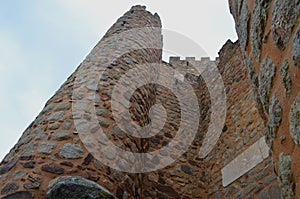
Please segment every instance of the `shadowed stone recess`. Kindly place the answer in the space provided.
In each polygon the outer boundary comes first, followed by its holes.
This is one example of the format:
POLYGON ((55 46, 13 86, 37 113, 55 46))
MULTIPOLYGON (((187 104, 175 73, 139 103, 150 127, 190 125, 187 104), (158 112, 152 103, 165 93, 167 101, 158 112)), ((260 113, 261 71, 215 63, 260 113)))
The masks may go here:
POLYGON ((1 195, 4 195, 10 193, 19 189, 19 185, 15 183, 9 183, 5 185, 1 191, 1 195))
POLYGON ((21 191, 14 193, 1 198, 2 199, 33 199, 33 196, 31 192, 27 191, 21 191))
POLYGON ((294 102, 292 106, 289 114, 290 128, 290 134, 293 139, 295 143, 295 144, 300 145, 300 93, 299 93, 294 102))
POLYGON ((63 176, 65 177, 60 177, 55 179, 49 183, 48 188, 48 190, 46 194, 46 199, 83 199, 81 198, 90 199, 113 199, 115 198, 111 193, 101 186, 94 182, 78 176, 63 176))
POLYGON ((264 113, 263 105, 260 99, 259 90, 259 81, 258 76, 254 67, 254 63, 253 63, 252 59, 245 59, 244 61, 248 74, 248 79, 250 80, 250 84, 252 88, 252 92, 258 109, 258 111, 262 118, 265 118, 264 113))
POLYGON ((280 50, 284 50, 290 38, 292 33, 292 29, 294 26, 296 22, 298 13, 299 12, 295 6, 295 0, 275 0, 273 7, 272 14, 272 25, 271 30, 273 39, 275 44, 280 50))
POLYGON ((13 168, 14 168, 18 161, 19 160, 15 159, 13 160, 12 160, 9 162, 5 164, 1 167, 0 168, 0 175, 4 174, 11 170, 13 168))

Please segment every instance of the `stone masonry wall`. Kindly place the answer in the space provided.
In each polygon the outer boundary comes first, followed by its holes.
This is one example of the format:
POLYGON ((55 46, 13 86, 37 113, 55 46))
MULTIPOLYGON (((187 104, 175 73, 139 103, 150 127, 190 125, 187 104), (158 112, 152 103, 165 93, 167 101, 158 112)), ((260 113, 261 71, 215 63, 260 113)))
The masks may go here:
MULTIPOLYGON (((255 103, 245 67, 242 59, 238 41, 234 43, 227 41, 227 42, 220 51, 220 61, 218 67, 222 75, 225 87, 227 106, 226 121, 217 145, 211 153, 204 160, 210 167, 211 172, 209 194, 215 198, 264 198, 269 194, 271 198, 278 198, 278 193, 280 193, 276 179, 272 157, 270 156, 250 170, 234 181, 225 187, 221 183, 225 180, 221 173, 222 169, 238 156, 247 150, 263 136, 266 129, 263 121, 260 117, 255 103)), ((242 167, 242 163, 234 166, 234 170, 239 171, 242 167)), ((252 156, 243 158, 251 160, 252 156)))
MULTIPOLYGON (((260 140, 266 130, 263 120, 259 116, 258 110, 255 103, 249 81, 247 78, 247 72, 242 60, 239 42, 233 43, 229 40, 223 47, 220 52, 220 57, 216 63, 222 76, 224 83, 226 95, 227 108, 226 113, 226 120, 221 135, 212 151, 203 159, 196 158, 198 164, 203 165, 203 169, 206 168, 204 184, 207 190, 208 198, 262 198, 268 195, 272 198, 278 198, 280 192, 274 171, 274 167, 272 157, 267 158, 247 172, 242 173, 242 176, 238 178, 233 182, 225 186, 222 182, 226 176, 222 175, 221 170, 239 155, 245 151, 253 144, 260 140)), ((201 115, 199 123, 199 135, 197 152, 199 152, 203 139, 207 132, 209 123, 211 118, 211 105, 210 94, 207 85, 202 76, 198 76, 196 68, 193 67, 194 58, 189 58, 182 60, 178 57, 171 57, 170 62, 181 75, 177 73, 178 79, 182 79, 182 76, 192 84, 197 85, 195 91, 199 92, 199 103, 201 115)), ((214 62, 204 57, 197 63, 205 67, 209 67, 214 62)), ((240 170, 242 165, 237 165, 235 170, 240 170)), ((214 78, 208 72, 209 80, 214 78)), ((252 157, 244 157, 250 160, 252 157)), ((188 150, 187 154, 191 153, 188 150)), ((215 134, 212 136, 219 136, 215 134)))
MULTIPOLYGON (((90 81, 91 75, 98 75, 96 71, 89 74, 90 68, 104 65, 108 59, 113 59, 109 56, 122 47, 115 41, 103 44, 104 39, 133 28, 152 27, 161 28, 161 23, 159 17, 150 13, 142 6, 135 6, 118 20, 75 71, 48 102, 45 107, 36 119, 26 130, 18 142, 0 164, 0 185, 1 197, 18 198, 25 197, 44 198, 48 188, 49 181, 61 176, 80 176, 98 183, 110 191, 118 198, 141 198, 141 186, 143 182, 141 174, 134 174, 121 172, 104 165, 84 148, 93 144, 93 140, 85 139, 83 144, 78 135, 78 128, 93 133, 98 132, 100 126, 106 131, 99 140, 106 143, 108 139, 113 140, 116 146, 134 152, 141 151, 142 145, 139 139, 135 139, 125 134, 115 126, 109 102, 112 92, 112 88, 120 77, 126 71, 138 64, 157 62, 161 62, 161 49, 143 49, 130 51, 108 64, 104 73, 97 85, 88 85, 85 89, 85 93, 74 93, 74 89, 84 83, 90 81), (74 120, 82 118, 87 121, 91 120, 88 104, 95 102, 95 112, 100 124, 90 128, 83 123, 75 125, 74 120), (86 101, 74 104, 76 99, 85 99, 86 101), (73 113, 74 108, 82 112, 73 113)), ((149 106, 152 102, 151 91, 156 88, 149 86, 139 91, 140 95, 149 94, 144 106, 149 106)), ((154 39, 158 43, 163 42, 159 33, 144 41, 152 44, 154 39)), ((114 159, 114 151, 108 151, 104 155, 109 159, 114 159)), ((139 120, 146 123, 148 118, 143 118, 139 120)), ((138 103, 134 95, 132 103, 138 103)), ((133 116, 137 115, 133 108, 133 116)), ((139 36, 145 38, 145 34, 139 36)))
MULTIPOLYGON (((103 38, 69 78, 46 104, 43 110, 25 131, 17 143, 0 164, 0 198, 56 198, 59 191, 72 194, 79 194, 82 187, 89 193, 96 189, 109 198, 125 199, 130 198, 157 198, 161 199, 176 198, 188 199, 205 198, 281 198, 294 198, 299 195, 299 158, 300 90, 297 79, 300 74, 299 51, 299 1, 277 0, 229 0, 231 12, 235 19, 239 41, 233 43, 229 40, 222 48, 216 61, 211 61, 208 57, 197 60, 190 58, 183 60, 177 57, 171 57, 169 63, 162 62, 162 47, 161 22, 159 16, 146 11, 144 6, 134 6, 111 27, 103 38), (196 121, 190 109, 187 122, 191 125, 197 123, 198 127, 195 137, 184 154, 177 158, 175 154, 161 149, 170 144, 177 134, 183 119, 182 107, 177 96, 168 88, 150 81, 161 77, 166 80, 172 79, 171 85, 184 91, 190 85, 197 98, 197 104, 191 104, 191 109, 196 109, 199 105, 200 119, 196 121), (218 138, 215 146, 210 149, 205 142, 212 116, 212 105, 211 94, 205 79, 216 83, 216 77, 210 73, 212 64, 217 65, 222 77, 226 99, 226 117, 220 138, 217 131, 213 131, 208 140, 218 138), (136 128, 124 132, 117 124, 113 111, 117 111, 126 124, 128 117, 144 128, 157 117, 166 116, 166 121, 159 133, 154 136, 141 138, 134 135, 136 128), (150 159, 136 159, 130 156, 121 161, 117 160, 118 152, 109 146, 105 152, 98 150, 110 143, 126 151, 137 153, 145 153, 159 150, 161 154, 150 159), (133 71, 142 65, 142 70, 150 66, 151 72, 142 73, 141 79, 150 82, 137 89, 133 84, 138 82, 121 81, 123 77, 130 76, 127 71, 133 71), (143 173, 122 172, 107 166, 94 157, 104 157, 109 165, 128 171, 134 171, 140 169, 152 169, 151 172, 143 173), (146 27, 146 33, 133 31, 131 37, 114 37, 123 32, 146 27), (173 163, 161 169, 154 169, 166 159, 162 157, 173 159, 173 163), (203 146, 208 147, 209 154, 203 158, 198 157, 203 146), (114 93, 114 89, 120 81, 126 89, 114 93), (200 66, 206 68, 206 73, 199 75, 196 69, 200 66), (129 111, 128 115, 122 115, 121 109, 128 107, 129 111), (130 168, 130 162, 140 162, 135 168, 130 168), (112 102, 113 96, 119 100, 115 108, 112 102), (152 63, 164 66, 161 72, 152 63), (70 184, 69 189, 61 186, 70 184), (128 92, 131 88, 135 89, 133 93, 128 92), (81 136, 80 132, 84 132, 84 140, 81 136), (136 44, 136 49, 129 49, 136 44), (143 44, 150 46, 143 49, 143 44), (103 75, 98 79, 100 71, 103 75), (241 158, 246 162, 238 162, 241 158), (90 125, 96 119, 96 124, 90 125), (252 146, 259 146, 257 150, 252 146), (118 57, 112 56, 121 53, 118 57), (75 189, 74 182, 78 183, 75 189)), ((189 140, 183 135, 173 148, 183 148, 189 140)), ((193 130, 188 125, 184 130, 187 136, 193 130)), ((182 98, 185 103, 189 102, 190 95, 186 95, 182 98)), ((151 133, 145 128, 144 135, 151 133)))
POLYGON ((244 62, 247 68, 249 79, 250 79, 254 97, 259 108, 260 115, 268 129, 265 133, 267 143, 272 147, 272 155, 274 159, 277 176, 282 193, 282 198, 300 198, 300 187, 299 136, 300 132, 299 101, 300 89, 299 85, 300 65, 299 59, 300 51, 300 26, 299 22, 300 6, 300 1, 296 0, 230 0, 230 10, 235 20, 244 62))

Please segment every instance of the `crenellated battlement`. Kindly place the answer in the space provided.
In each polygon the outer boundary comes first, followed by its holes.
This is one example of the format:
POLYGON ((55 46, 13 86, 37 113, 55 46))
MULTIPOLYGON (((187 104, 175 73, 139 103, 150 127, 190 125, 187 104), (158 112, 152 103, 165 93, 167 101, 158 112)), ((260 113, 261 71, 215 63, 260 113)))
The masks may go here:
POLYGON ((219 57, 216 57, 215 60, 211 60, 211 58, 209 57, 202 57, 200 58, 202 59, 198 60, 197 61, 195 57, 187 57, 184 59, 180 59, 180 57, 178 56, 172 56, 170 57, 169 58, 169 62, 171 65, 176 64, 181 64, 189 62, 195 62, 201 64, 213 63, 218 64, 219 62, 219 57))
POLYGON ((187 57, 184 59, 180 59, 180 57, 176 56, 174 56, 169 58, 169 64, 171 64, 176 70, 176 72, 175 77, 182 80, 184 79, 185 74, 190 73, 198 76, 200 70, 196 70, 202 68, 206 68, 212 65, 218 65, 219 61, 219 57, 216 57, 215 60, 211 60, 210 57, 203 57, 199 60, 195 60, 197 59, 194 57, 187 57))

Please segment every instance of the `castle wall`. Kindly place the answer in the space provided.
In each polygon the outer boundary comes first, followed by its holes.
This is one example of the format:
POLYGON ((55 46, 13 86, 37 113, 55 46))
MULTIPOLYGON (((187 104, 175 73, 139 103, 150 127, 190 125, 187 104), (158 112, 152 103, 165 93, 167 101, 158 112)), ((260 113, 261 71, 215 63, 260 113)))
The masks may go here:
POLYGON ((299 145, 299 97, 300 88, 298 84, 300 72, 299 67, 299 48, 300 44, 299 39, 299 21, 300 1, 294 1, 267 0, 263 1, 247 1, 229 0, 230 10, 236 23, 236 29, 238 34, 244 62, 247 69, 249 78, 256 103, 261 117, 267 127, 265 134, 267 143, 271 147, 278 179, 282 192, 282 198, 297 198, 300 196, 299 179, 299 154, 300 150, 299 145))
POLYGON ((26 197, 44 198, 48 190, 49 182, 62 176, 80 176, 93 181, 106 188, 118 198, 180 198, 184 199, 205 198, 279 198, 280 194, 285 198, 293 198, 299 195, 299 118, 300 106, 298 78, 299 74, 299 1, 295 1, 267 0, 248 1, 230 0, 230 9, 236 21, 239 42, 233 43, 229 40, 219 53, 221 57, 212 62, 209 58, 196 59, 191 57, 182 60, 178 57, 171 57, 169 63, 162 62, 162 48, 161 23, 157 14, 152 15, 141 6, 135 6, 115 23, 82 63, 48 102, 43 110, 22 135, 18 142, 0 164, 0 185, 1 197, 26 197), (129 127, 129 118, 142 127, 142 132, 135 128, 123 130, 119 124, 129 127), (226 95, 226 104, 215 103, 214 96, 221 97, 226 95), (136 30, 127 35, 116 36, 132 29, 146 27, 145 32, 136 30), (217 66, 223 82, 224 89, 214 71, 213 66, 217 66), (189 142, 186 152, 178 155, 178 151, 186 146, 189 142), (226 111, 224 126, 219 116, 226 111), (150 137, 151 125, 158 133, 150 137), (159 154, 146 156, 133 154, 144 153, 155 154, 157 150, 159 154), (221 124, 222 131, 218 130, 218 125, 211 127, 211 123, 221 124), (128 152, 122 154, 111 145, 128 152), (169 161, 173 163, 165 167, 159 167, 169 161), (152 83, 158 80, 168 86, 152 83), (181 133, 177 142, 173 142, 179 133, 181 133), (173 150, 165 150, 169 144, 173 150), (163 127, 159 126, 165 117, 163 127), (121 112, 128 108, 128 113, 121 112))
MULTIPOLYGON (((203 159, 197 162, 206 168, 206 179, 205 184, 209 198, 252 198, 261 197, 267 193, 276 198, 280 192, 274 171, 274 167, 272 158, 268 153, 269 149, 265 143, 265 156, 255 165, 246 171, 242 171, 242 163, 237 163, 232 167, 233 172, 228 174, 226 169, 222 174, 222 170, 240 155, 247 151, 251 150, 251 145, 258 143, 262 139, 264 143, 264 132, 266 128, 262 119, 260 119, 259 115, 248 79, 246 69, 241 58, 239 43, 232 44, 229 40, 223 47, 220 53, 220 57, 216 62, 212 61, 208 58, 204 58, 196 61, 195 58, 189 58, 182 60, 178 57, 171 57, 170 62, 180 74, 184 76, 186 80, 193 75, 196 80, 199 94, 199 102, 201 117, 199 124, 200 147, 204 145, 203 140, 208 133, 208 129, 211 119, 211 94, 207 83, 214 82, 214 75, 211 73, 202 73, 199 77, 200 68, 204 68, 208 71, 212 68, 211 64, 217 65, 222 77, 226 94, 226 118, 222 133, 212 151, 203 159), (224 184, 227 178, 237 178, 228 184, 224 184), (240 176, 235 176, 240 169, 240 176), (205 79, 203 75, 207 75, 205 79)), ((259 155, 250 151, 250 155, 243 157, 244 160, 250 161, 255 156, 259 155)), ((210 135, 210 140, 220 135, 216 131, 210 135)), ((199 154, 199 146, 197 149, 199 154)))

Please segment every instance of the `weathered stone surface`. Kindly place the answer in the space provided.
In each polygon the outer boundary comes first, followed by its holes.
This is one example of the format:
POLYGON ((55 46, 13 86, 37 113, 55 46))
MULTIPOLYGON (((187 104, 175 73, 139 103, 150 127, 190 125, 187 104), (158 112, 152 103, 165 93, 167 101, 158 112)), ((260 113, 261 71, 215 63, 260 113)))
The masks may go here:
POLYGON ((20 192, 16 192, 1 198, 2 199, 33 199, 33 194, 31 192, 27 191, 18 191, 20 192))
POLYGON ((57 123, 52 123, 48 125, 48 129, 51 130, 56 130, 60 127, 59 123, 55 122, 57 123))
POLYGON ((71 103, 67 102, 68 103, 60 103, 55 107, 55 111, 60 111, 69 110, 71 107, 71 103))
POLYGON ((270 94, 273 86, 274 76, 275 78, 276 67, 272 60, 268 58, 265 58, 262 64, 261 63, 259 78, 259 93, 261 101, 262 104, 265 111, 266 112, 268 113, 269 111, 269 102, 270 94))
POLYGON ((20 159, 21 161, 25 161, 32 160, 36 157, 33 155, 29 155, 31 156, 20 156, 19 160, 20 159))
POLYGON ((60 112, 56 112, 51 115, 46 119, 49 121, 54 121, 58 120, 64 115, 64 111, 58 111, 60 112))
POLYGON ((57 143, 55 142, 48 141, 46 142, 41 143, 40 147, 38 152, 44 154, 51 154, 54 150, 57 145, 57 143))
POLYGON ((59 141, 66 140, 70 138, 71 138, 71 133, 65 131, 62 131, 58 132, 53 135, 53 139, 59 141))
POLYGON ((32 168, 30 169, 35 168, 35 162, 33 161, 28 161, 30 162, 21 163, 24 168, 32 168))
POLYGON ((29 144, 25 145, 21 153, 23 154, 21 155, 29 155, 34 153, 37 148, 38 144, 38 143, 33 142, 31 143, 27 143, 29 144))
POLYGON ((113 127, 113 133, 119 137, 122 138, 124 138, 124 132, 119 128, 117 124, 114 124, 113 127))
POLYGON ((110 147, 108 147, 105 152, 105 156, 110 160, 113 160, 114 159, 116 154, 116 150, 114 148, 110 147))
POLYGON ((43 179, 39 177, 35 177, 31 175, 29 175, 28 178, 29 181, 36 183, 40 183, 44 180, 43 179))
POLYGON ((291 199, 295 198, 294 190, 295 186, 293 181, 292 164, 292 160, 290 156, 286 155, 283 154, 285 153, 281 153, 279 157, 278 168, 279 175, 278 173, 278 175, 279 185, 281 189, 281 194, 282 198, 287 198, 291 199))
POLYGON ((98 91, 99 90, 97 86, 98 85, 88 85, 87 88, 88 89, 92 91, 98 91))
POLYGON ((104 117, 107 117, 108 110, 103 108, 97 108, 96 111, 96 115, 104 117))
POLYGON ((182 171, 189 175, 190 175, 194 174, 191 172, 191 168, 190 167, 186 165, 182 165, 181 168, 182 171))
POLYGON ((257 198, 258 199, 271 199, 268 193, 268 190, 266 189, 262 191, 261 191, 257 198))
POLYGON ((289 64, 288 60, 285 60, 282 64, 280 69, 280 73, 281 83, 283 84, 286 96, 289 96, 291 92, 292 83, 289 70, 289 64))
POLYGON ((22 186, 26 189, 38 189, 40 186, 40 184, 36 183, 26 183, 22 186))
POLYGON ((15 166, 18 161, 18 159, 13 159, 15 160, 12 160, 9 162, 3 165, 0 169, 0 175, 2 175, 6 173, 11 170, 11 169, 15 167, 15 166))
POLYGON ((259 92, 259 83, 258 76, 255 69, 253 61, 250 59, 245 59, 245 61, 244 62, 248 73, 248 77, 250 81, 250 84, 252 88, 252 92, 254 96, 255 101, 258 109, 258 111, 262 118, 265 118, 264 113, 262 102, 261 103, 259 92))
POLYGON ((289 114, 290 128, 290 134, 293 139, 295 143, 295 144, 300 145, 300 93, 299 93, 294 102, 292 106, 289 114))
POLYGON ((65 120, 64 124, 63 125, 63 130, 69 130, 72 124, 72 120, 65 120))
POLYGON ((154 182, 154 187, 158 190, 172 198, 180 198, 178 193, 171 187, 162 185, 155 183, 154 182))
POLYGON ((271 199, 281 199, 281 194, 279 186, 276 184, 272 185, 269 189, 269 194, 271 199))
POLYGON ((113 199, 115 198, 111 193, 101 186, 92 181, 83 178, 78 176, 64 176, 66 177, 61 177, 57 178, 50 182, 48 186, 48 190, 46 194, 46 199, 79 199, 83 198, 90 199, 113 199))
POLYGON ((251 41, 252 53, 258 62, 260 59, 262 44, 265 32, 265 27, 267 22, 268 16, 268 12, 271 1, 272 0, 255 0, 255 5, 252 17, 252 21, 250 35, 251 41))
POLYGON ((265 179, 264 184, 267 185, 271 183, 273 181, 277 179, 277 177, 275 173, 265 179))
POLYGON ((66 166, 73 167, 74 165, 72 162, 64 161, 59 164, 66 166))
POLYGON ((250 16, 248 8, 248 5, 246 1, 242 1, 243 5, 242 6, 241 12, 239 17, 239 21, 236 24, 236 28, 240 44, 242 50, 245 51, 248 43, 248 39, 250 20, 250 16))
POLYGON ((27 173, 28 172, 22 171, 17 171, 15 172, 14 172, 12 176, 12 180, 16 181, 24 177, 27 173))
POLYGON ((47 133, 43 132, 39 132, 35 137, 34 139, 38 141, 41 140, 46 140, 46 139, 48 135, 47 133))
POLYGON ((70 159, 75 159, 82 158, 84 154, 83 155, 83 150, 81 146, 79 144, 75 144, 68 143, 64 144, 61 148, 59 153, 60 157, 70 159))
POLYGON ((92 161, 93 157, 93 156, 90 152, 84 160, 82 164, 83 165, 90 165, 88 164, 92 161))
MULTIPOLYGON (((292 48, 293 47, 292 51, 294 64, 295 66, 300 67, 300 23, 297 28, 297 30, 294 36, 293 40, 293 44, 292 48)), ((300 7, 300 2, 299 4, 299 9, 300 7)))
POLYGON ((99 116, 98 120, 99 124, 103 127, 105 128, 109 127, 109 125, 106 118, 101 117, 101 119, 99 116))
POLYGON ((291 36, 292 32, 292 30, 296 22, 298 14, 297 8, 295 6, 295 0, 275 0, 273 7, 272 14, 272 24, 271 29, 273 40, 275 44, 280 50, 284 50, 291 36))
POLYGON ((271 99, 269 110, 269 121, 268 126, 269 124, 269 130, 271 134, 272 138, 276 138, 277 136, 277 132, 282 120, 282 113, 283 111, 279 101, 276 94, 275 93, 271 99))
POLYGON ((236 198, 240 199, 243 198, 244 198, 248 195, 249 195, 250 192, 255 189, 256 185, 256 184, 253 183, 251 184, 237 193, 236 198))
POLYGON ((64 173, 64 169, 60 167, 53 163, 49 163, 51 164, 46 164, 41 167, 42 171, 44 171, 55 174, 62 174, 64 173))
POLYGON ((15 183, 9 183, 7 184, 3 187, 1 191, 1 195, 5 195, 12 192, 17 191, 19 189, 19 185, 15 183))

